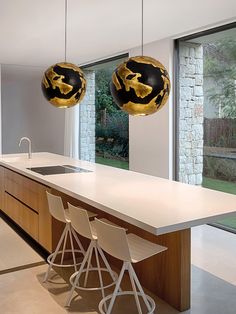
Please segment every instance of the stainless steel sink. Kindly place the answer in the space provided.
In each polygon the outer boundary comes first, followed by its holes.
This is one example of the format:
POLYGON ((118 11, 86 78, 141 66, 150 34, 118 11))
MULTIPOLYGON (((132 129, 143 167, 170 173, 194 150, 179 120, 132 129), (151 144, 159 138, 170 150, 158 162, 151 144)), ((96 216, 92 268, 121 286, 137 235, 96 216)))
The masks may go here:
POLYGON ((57 165, 53 166, 35 167, 26 168, 29 170, 33 171, 42 175, 54 175, 58 174, 75 173, 81 173, 92 172, 92 171, 78 167, 70 165, 57 165))

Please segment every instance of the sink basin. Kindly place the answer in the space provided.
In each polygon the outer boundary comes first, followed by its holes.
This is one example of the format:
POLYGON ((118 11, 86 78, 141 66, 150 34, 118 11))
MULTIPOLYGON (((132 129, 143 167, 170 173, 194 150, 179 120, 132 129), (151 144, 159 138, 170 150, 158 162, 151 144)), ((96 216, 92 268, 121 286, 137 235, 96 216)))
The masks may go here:
POLYGON ((87 173, 92 171, 71 165, 55 165, 57 166, 53 166, 35 167, 31 167, 26 169, 33 171, 42 175, 54 175, 59 174, 76 173, 80 173, 84 172, 87 173))

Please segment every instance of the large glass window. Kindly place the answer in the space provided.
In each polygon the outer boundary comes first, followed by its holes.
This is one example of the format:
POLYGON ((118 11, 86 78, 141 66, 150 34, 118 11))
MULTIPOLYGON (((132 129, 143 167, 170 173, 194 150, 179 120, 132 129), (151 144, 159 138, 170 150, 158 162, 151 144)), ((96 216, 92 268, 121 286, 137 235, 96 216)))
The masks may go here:
MULTIPOLYGON (((192 38, 186 38, 178 41, 179 70, 178 87, 178 112, 177 125, 178 123, 177 176, 178 180, 185 183, 201 185, 208 188, 236 194, 236 28, 232 27, 231 28, 192 38)), ((236 217, 219 221, 217 224, 232 231, 236 231, 236 217)))
POLYGON ((127 56, 120 57, 96 63, 90 66, 86 66, 86 71, 93 71, 95 75, 95 148, 96 152, 95 157, 95 162, 115 167, 127 169, 129 168, 129 122, 128 114, 119 109, 119 107, 114 102, 110 90, 110 83, 113 72, 119 64, 123 62, 127 56))

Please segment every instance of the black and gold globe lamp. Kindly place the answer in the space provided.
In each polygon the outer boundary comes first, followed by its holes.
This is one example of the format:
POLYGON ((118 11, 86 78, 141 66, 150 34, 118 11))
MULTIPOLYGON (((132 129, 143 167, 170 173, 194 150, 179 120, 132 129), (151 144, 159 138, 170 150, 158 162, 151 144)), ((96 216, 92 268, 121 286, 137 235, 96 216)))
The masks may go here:
POLYGON ((69 108, 73 106, 82 101, 86 91, 86 80, 82 71, 77 65, 70 63, 66 62, 66 55, 67 33, 66 29, 67 27, 67 0, 65 0, 65 61, 63 62, 57 63, 49 67, 44 73, 43 79, 41 84, 43 93, 46 99, 54 106, 58 108, 69 108))
POLYGON ((114 72, 113 71, 112 80, 110 86, 111 93, 116 104, 124 111, 131 115, 138 116, 143 116, 153 114, 162 108, 168 99, 170 91, 170 81, 168 73, 164 66, 157 60, 151 57, 143 56, 143 0, 142 1, 142 55, 129 58, 128 60, 118 66, 114 72))

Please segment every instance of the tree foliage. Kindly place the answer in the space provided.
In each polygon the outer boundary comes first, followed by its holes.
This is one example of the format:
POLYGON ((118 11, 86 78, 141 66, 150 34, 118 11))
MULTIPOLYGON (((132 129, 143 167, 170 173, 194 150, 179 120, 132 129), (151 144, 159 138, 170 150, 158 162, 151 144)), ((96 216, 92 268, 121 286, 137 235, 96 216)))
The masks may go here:
POLYGON ((129 125, 129 121, 128 114, 124 112, 114 103, 110 90, 110 83, 112 75, 114 68, 105 68, 107 69, 96 70, 95 75, 95 89, 96 121, 96 137, 99 139, 96 144, 96 151, 101 154, 108 156, 112 156, 116 158, 128 159, 129 144, 128 131, 129 125))
POLYGON ((222 113, 222 117, 229 118, 236 118, 236 39, 230 38, 226 38, 210 43, 204 45, 204 76, 210 77, 214 84, 214 88, 209 88, 207 91, 209 98, 217 107, 221 107, 222 113))
POLYGON ((119 110, 118 106, 114 103, 110 90, 110 86, 109 86, 112 74, 112 70, 108 68, 109 69, 106 69, 96 70, 95 77, 95 83, 96 87, 95 92, 96 117, 98 122, 100 122, 102 117, 103 110, 105 110, 105 108, 108 115, 116 112, 119 110))

